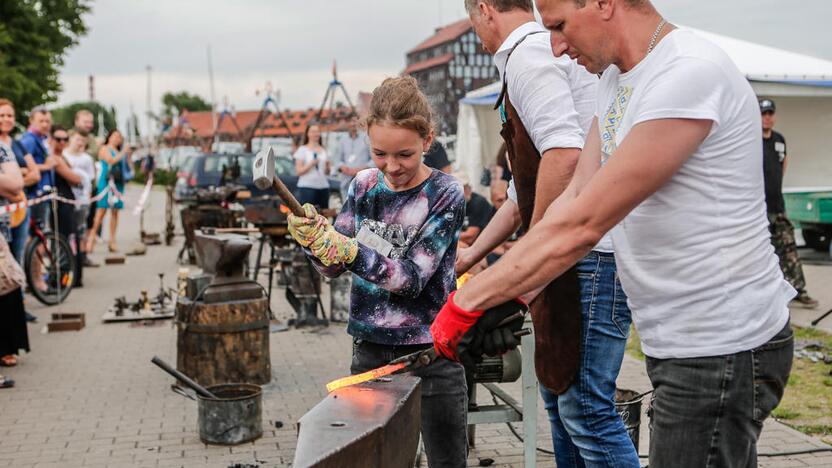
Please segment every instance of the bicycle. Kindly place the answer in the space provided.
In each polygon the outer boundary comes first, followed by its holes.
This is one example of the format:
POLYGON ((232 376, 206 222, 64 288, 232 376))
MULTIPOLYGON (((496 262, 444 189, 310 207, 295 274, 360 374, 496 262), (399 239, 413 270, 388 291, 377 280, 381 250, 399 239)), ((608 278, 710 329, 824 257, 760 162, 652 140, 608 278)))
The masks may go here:
POLYGON ((72 290, 76 265, 76 260, 69 243, 63 235, 47 230, 42 230, 37 224, 34 219, 30 217, 30 237, 24 252, 24 268, 26 279, 32 294, 37 300, 45 305, 53 305, 63 302, 72 290), (39 261, 41 266, 39 278, 46 286, 45 290, 38 287, 40 283, 35 282, 36 276, 33 266, 34 260, 39 261))

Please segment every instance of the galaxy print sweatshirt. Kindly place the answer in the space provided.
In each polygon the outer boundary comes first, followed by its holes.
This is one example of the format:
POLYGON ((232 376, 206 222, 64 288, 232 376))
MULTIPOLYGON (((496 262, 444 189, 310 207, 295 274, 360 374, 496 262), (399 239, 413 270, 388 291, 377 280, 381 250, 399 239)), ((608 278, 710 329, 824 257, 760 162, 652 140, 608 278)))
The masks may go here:
POLYGON ((407 191, 395 192, 387 187, 380 170, 374 168, 361 171, 351 183, 348 197, 334 225, 338 232, 358 239, 359 251, 353 264, 324 267, 312 257, 314 265, 324 276, 335 277, 347 271, 353 272, 348 333, 354 337, 374 343, 389 345, 424 344, 432 342, 429 327, 449 295, 456 287, 454 267, 458 238, 463 224, 465 204, 462 186, 456 178, 436 170, 422 184, 407 191))

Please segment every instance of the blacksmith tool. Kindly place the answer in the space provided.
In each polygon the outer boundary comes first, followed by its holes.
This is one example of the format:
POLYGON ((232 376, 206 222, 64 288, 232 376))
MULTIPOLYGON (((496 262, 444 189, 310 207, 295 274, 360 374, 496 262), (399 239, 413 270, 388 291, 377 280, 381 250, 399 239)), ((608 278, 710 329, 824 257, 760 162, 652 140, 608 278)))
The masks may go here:
POLYGON ((274 170, 275 166, 275 157, 273 149, 270 147, 267 149, 261 150, 254 159, 252 172, 255 185, 261 190, 265 190, 272 186, 278 195, 288 207, 295 216, 306 217, 304 210, 301 205, 281 180, 275 176, 274 170))
MULTIPOLYGON (((363 373, 357 374, 342 378, 329 382, 326 386, 327 390, 331 392, 339 388, 373 380, 388 375, 414 371, 414 370, 428 366, 436 360, 437 356, 436 350, 433 346, 426 349, 397 358, 386 365, 363 373)), ((516 320, 523 320, 524 316, 524 311, 520 311, 502 320, 495 328, 499 328, 508 324, 516 320)), ((514 337, 521 337, 531 333, 531 329, 522 329, 514 333, 514 337)))
POLYGON ((154 356, 151 361, 151 362, 159 367, 169 374, 177 379, 200 395, 207 398, 218 399, 218 397, 208 390, 198 384, 184 374, 175 369, 165 362, 156 356, 154 356))

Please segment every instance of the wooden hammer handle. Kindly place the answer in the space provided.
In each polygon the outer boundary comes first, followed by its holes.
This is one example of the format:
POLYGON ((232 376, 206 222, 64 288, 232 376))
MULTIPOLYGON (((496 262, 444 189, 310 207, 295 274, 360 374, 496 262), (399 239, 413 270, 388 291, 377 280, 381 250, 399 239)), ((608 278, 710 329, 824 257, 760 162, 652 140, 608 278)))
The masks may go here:
POLYGON ((277 194, 288 207, 295 216, 304 217, 306 216, 304 209, 294 196, 276 174, 273 179, 273 186, 277 194))

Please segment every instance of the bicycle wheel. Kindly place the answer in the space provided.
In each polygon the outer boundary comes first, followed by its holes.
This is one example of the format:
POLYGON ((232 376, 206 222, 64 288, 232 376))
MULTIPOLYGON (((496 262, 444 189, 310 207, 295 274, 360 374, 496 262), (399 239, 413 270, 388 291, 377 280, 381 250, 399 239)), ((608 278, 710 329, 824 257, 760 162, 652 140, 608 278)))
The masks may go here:
POLYGON ((75 268, 75 257, 67 240, 61 235, 57 235, 57 241, 52 233, 45 233, 45 243, 40 237, 33 237, 27 245, 24 257, 24 261, 26 278, 32 294, 38 301, 46 305, 54 305, 64 301, 71 291, 73 284, 75 268))

